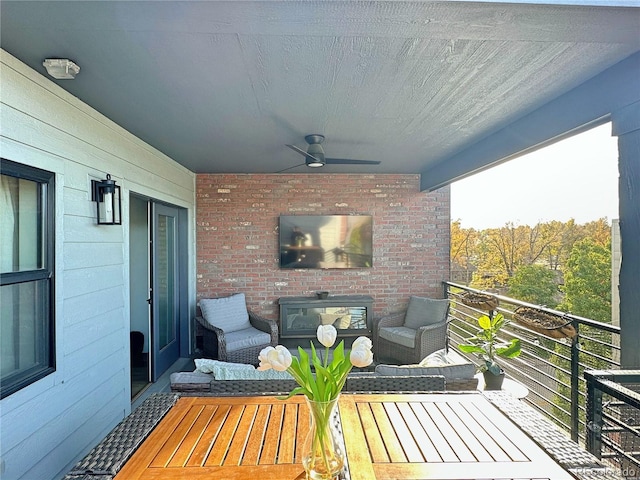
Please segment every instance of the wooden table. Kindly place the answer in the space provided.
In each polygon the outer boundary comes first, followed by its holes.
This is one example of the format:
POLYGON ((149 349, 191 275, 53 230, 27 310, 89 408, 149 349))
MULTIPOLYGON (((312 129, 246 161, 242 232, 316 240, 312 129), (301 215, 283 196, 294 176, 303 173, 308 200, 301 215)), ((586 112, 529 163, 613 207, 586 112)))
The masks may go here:
MULTIPOLYGON (((353 480, 392 479, 463 479, 467 478, 520 479, 573 479, 523 432, 480 394, 368 395, 343 393, 340 398, 339 407, 348 465, 348 476, 353 480)), ((297 457, 296 447, 301 444, 308 429, 308 413, 303 397, 298 396, 284 402, 271 397, 182 397, 117 475, 115 480, 170 479, 209 480, 213 478, 230 479, 304 479, 303 469, 297 457)))

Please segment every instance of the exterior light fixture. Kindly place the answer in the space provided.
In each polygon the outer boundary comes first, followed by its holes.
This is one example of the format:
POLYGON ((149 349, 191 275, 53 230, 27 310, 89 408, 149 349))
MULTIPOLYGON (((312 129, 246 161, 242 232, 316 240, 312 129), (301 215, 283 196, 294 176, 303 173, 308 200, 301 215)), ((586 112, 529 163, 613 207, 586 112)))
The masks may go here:
POLYGON ((100 181, 92 180, 92 201, 96 202, 97 223, 100 225, 121 225, 121 193, 120 186, 117 186, 115 181, 111 179, 110 174, 107 174, 106 179, 100 181))
POLYGON ((49 75, 56 79, 74 79, 80 70, 80 67, 72 61, 68 59, 45 59, 43 63, 49 75))

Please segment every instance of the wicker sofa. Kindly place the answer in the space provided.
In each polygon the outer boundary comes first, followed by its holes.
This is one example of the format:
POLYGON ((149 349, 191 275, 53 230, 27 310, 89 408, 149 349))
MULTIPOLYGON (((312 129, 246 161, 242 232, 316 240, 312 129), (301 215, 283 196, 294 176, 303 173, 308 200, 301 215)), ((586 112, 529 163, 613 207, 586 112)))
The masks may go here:
MULTIPOLYGON (((294 380, 271 379, 259 380, 216 380, 212 374, 196 372, 177 372, 170 375, 172 392, 184 394, 211 394, 219 396, 262 395, 275 395, 286 394, 297 385, 294 380)), ((439 391, 443 390, 452 391, 476 390, 478 382, 476 378, 445 379, 444 375, 383 375, 372 372, 357 372, 349 374, 344 391, 351 392, 355 391, 396 392, 400 393, 408 392, 439 391)))
MULTIPOLYGON (((347 380, 346 391, 362 391, 361 385, 369 384, 368 391, 393 391, 402 392, 446 390, 451 391, 468 391, 477 389, 478 381, 475 376, 476 366, 454 351, 443 349, 425 358, 420 364, 400 365, 390 365, 382 364, 376 365, 374 371, 352 371, 347 380), (438 389, 428 383, 432 377, 444 377, 444 388, 438 389)), ((286 393, 296 386, 295 382, 287 373, 272 371, 260 372, 250 365, 237 364, 206 359, 195 359, 196 370, 192 372, 176 372, 170 375, 171 391, 183 393, 208 393, 220 395, 263 394, 277 394, 286 393)))

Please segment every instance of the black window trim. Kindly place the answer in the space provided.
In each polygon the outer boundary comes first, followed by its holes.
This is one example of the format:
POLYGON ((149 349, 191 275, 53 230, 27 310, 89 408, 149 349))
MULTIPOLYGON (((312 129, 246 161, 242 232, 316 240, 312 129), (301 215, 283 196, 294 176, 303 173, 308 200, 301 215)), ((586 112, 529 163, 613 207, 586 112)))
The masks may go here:
MULTIPOLYGON (((42 212, 45 218, 42 235, 46 235, 45 258, 41 269, 19 272, 0 273, 0 285, 5 285, 42 280, 48 280, 48 318, 47 327, 49 331, 48 344, 44 345, 47 355, 48 366, 35 369, 21 373, 19 380, 4 379, 0 387, 0 400, 49 375, 56 371, 55 291, 55 173, 9 160, 2 157, 0 161, 0 173, 6 175, 46 185, 46 211, 42 212)), ((38 209, 42 211, 42 204, 38 209)))

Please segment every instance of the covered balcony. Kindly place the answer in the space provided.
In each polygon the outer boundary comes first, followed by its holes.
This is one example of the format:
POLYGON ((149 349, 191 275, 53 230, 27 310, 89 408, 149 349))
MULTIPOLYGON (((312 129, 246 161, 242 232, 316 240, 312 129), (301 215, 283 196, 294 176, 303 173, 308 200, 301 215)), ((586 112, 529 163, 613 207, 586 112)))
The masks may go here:
MULTIPOLYGON (((512 332, 531 350, 508 373, 529 389, 526 401, 508 402, 551 422, 561 424, 574 451, 593 445, 603 459, 616 454, 620 440, 637 431, 617 402, 634 407, 634 395, 607 382, 636 382, 613 372, 639 368, 640 252, 639 162, 640 128, 640 6, 636 0, 462 1, 246 1, 32 2, 0 1, 1 239, 2 344, 0 475, 11 480, 61 480, 98 444, 126 439, 119 423, 139 421, 148 435, 173 400, 143 410, 133 386, 139 371, 149 394, 173 368, 191 361, 198 348, 195 321, 199 300, 245 292, 248 307, 266 319, 279 319, 279 298, 315 295, 315 291, 372 297, 373 319, 402 310, 411 295, 442 297, 445 281, 456 319, 451 326, 452 345, 465 335, 466 322, 479 313, 460 308, 450 273, 450 183, 607 121, 618 142, 621 253, 619 326, 599 327, 587 319, 570 317, 585 345, 598 345, 597 351, 583 350, 582 342, 548 341, 515 324, 512 332), (280 268, 279 217, 290 215, 370 215, 373 219, 373 252, 351 252, 340 244, 330 260, 352 268, 280 268), (590 394, 582 373, 592 368, 607 372, 594 378, 594 420, 590 420, 590 394), (95 187, 108 181, 116 182, 100 193, 95 187)), ((519 300, 504 298, 500 308, 509 316, 519 300)), ((110 466, 80 475, 115 475, 110 466)))

